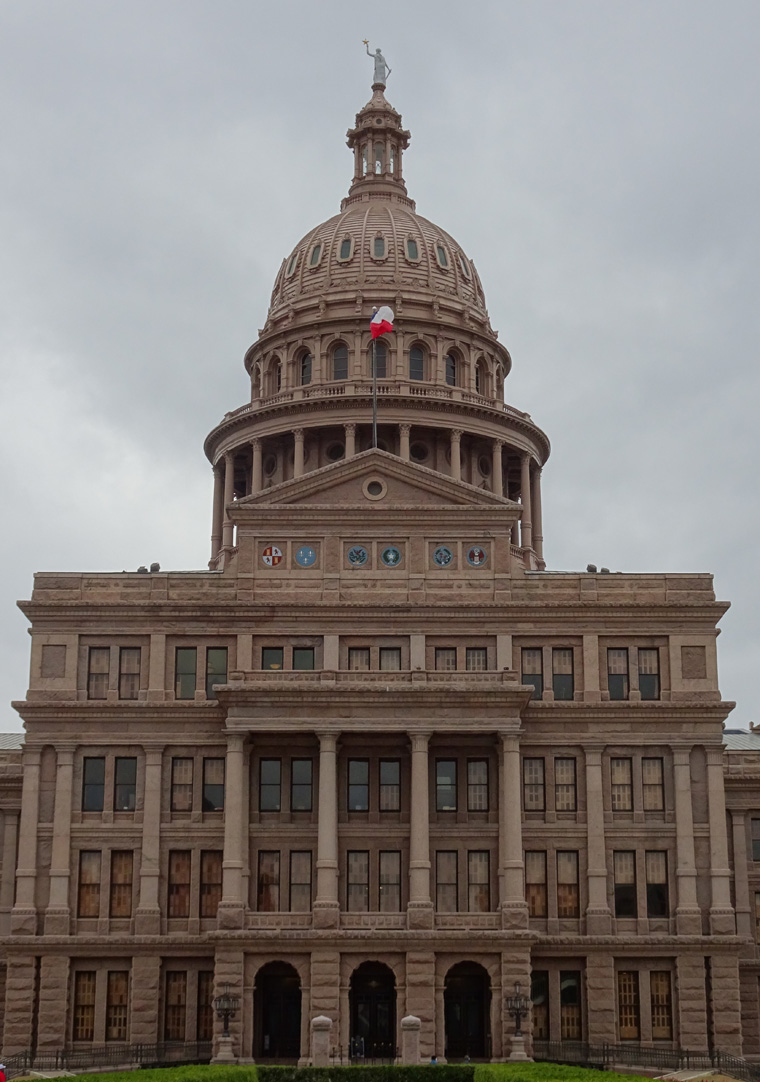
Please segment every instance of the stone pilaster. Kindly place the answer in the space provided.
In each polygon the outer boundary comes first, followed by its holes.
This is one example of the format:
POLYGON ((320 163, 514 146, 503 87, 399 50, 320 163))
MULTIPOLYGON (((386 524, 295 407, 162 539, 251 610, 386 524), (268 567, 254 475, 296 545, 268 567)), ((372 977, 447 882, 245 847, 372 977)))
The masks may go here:
MULTIPOLYGON (((7 968, 4 1028, 2 1051, 6 1057, 30 1048, 32 1043, 33 1017, 35 998, 36 972, 35 956, 14 955, 9 958, 7 968)), ((58 993, 65 995, 67 991, 65 988, 58 993)))
POLYGON ((49 900, 45 915, 44 927, 46 935, 68 935, 70 930, 70 906, 69 902, 70 880, 70 833, 72 801, 74 745, 58 745, 56 751, 57 757, 56 776, 49 900))
POLYGON ((617 1043, 617 991, 613 958, 606 952, 600 955, 589 954, 586 967, 587 1019, 588 1041, 594 1044, 617 1043))
POLYGON ((678 934, 700 934, 702 930, 701 913, 697 902, 696 883, 696 870, 693 827, 693 818, 691 788, 690 754, 688 749, 675 749, 673 755, 676 822, 677 858, 677 899, 676 918, 678 934))
POLYGON ((263 487, 262 447, 260 438, 255 437, 251 440, 252 454, 252 464, 251 485, 252 493, 256 493, 261 491, 263 487))
POLYGON ((311 1016, 325 1015, 333 1021, 334 1031, 339 1015, 340 961, 340 952, 331 950, 311 950, 311 971, 310 975, 311 991, 311 1016))
MULTIPOLYGON (((428 749, 430 732, 416 732, 411 734, 411 816, 410 839, 410 889, 407 919, 409 928, 433 928, 433 908, 430 892, 430 872, 431 868, 429 834, 428 749)), ((413 1009, 414 1014, 420 1013, 413 1009)))
POLYGON ((502 455, 504 444, 503 440, 495 439, 492 444, 492 489, 494 493, 500 496, 504 495, 503 478, 502 455))
POLYGON ((19 817, 18 813, 12 810, 5 810, 3 814, 3 831, 2 876, 0 880, 0 935, 8 935, 10 931, 10 916, 13 904, 15 888, 15 876, 18 848, 18 829, 19 817))
POLYGON ((226 452, 224 458, 224 513, 222 533, 222 544, 225 549, 233 547, 234 531, 234 526, 227 510, 233 501, 234 487, 234 465, 235 457, 232 452, 226 452))
POLYGON ((317 891, 313 909, 313 919, 315 927, 337 927, 339 922, 338 875, 337 784, 337 745, 338 733, 329 731, 318 733, 320 744, 318 813, 317 891))
POLYGON ((587 875, 588 891, 588 905, 586 911, 586 933, 592 935, 611 934, 611 915, 607 895, 607 874, 602 773, 602 748, 587 748, 585 754, 587 813, 588 863, 587 875))
POLYGON ((731 810, 731 816, 734 864, 733 870, 735 889, 735 903, 737 934, 754 940, 754 899, 751 898, 749 889, 745 814, 743 810, 731 810))
POLYGON ((223 504, 224 487, 221 466, 217 463, 213 468, 214 487, 213 492, 212 526, 211 545, 211 560, 217 555, 222 542, 223 504))
POLYGON ((450 429, 450 436, 451 477, 457 480, 461 480, 461 442, 462 430, 458 429, 450 429))
POLYGON ((418 1017, 421 1023, 419 1048, 421 1061, 426 1063, 436 1052, 443 1054, 443 1047, 436 1049, 435 1040, 435 954, 431 952, 414 952, 406 953, 406 1013, 418 1017))
POLYGON ((528 913, 524 891, 524 865, 523 858, 519 735, 513 732, 501 733, 502 749, 502 766, 499 796, 499 870, 501 886, 500 908, 502 917, 502 928, 528 928, 528 913))
POLYGON ((302 476, 304 472, 304 429, 299 427, 293 430, 294 442, 294 477, 297 478, 302 476))
POLYGON ((42 956, 40 963, 39 988, 39 1007, 37 1027, 37 1049, 40 1053, 57 1051, 66 1045, 69 977, 69 956, 50 954, 42 956))
POLYGON ((135 932, 139 935, 159 934, 161 925, 161 913, 159 901, 161 798, 163 748, 147 748, 145 752, 145 769, 143 826, 140 869, 140 885, 138 906, 135 913, 135 932))
POLYGON ((225 791, 223 877, 222 899, 218 909, 218 927, 228 929, 234 928, 241 929, 244 925, 245 901, 243 894, 243 882, 245 835, 248 818, 246 814, 246 796, 244 734, 228 734, 225 779, 225 791))
POLYGON ((161 962, 160 957, 151 954, 133 956, 130 980, 130 1043, 156 1043, 159 1039, 158 1024, 160 1000, 161 962))
POLYGON ((30 750, 23 753, 23 782, 19 834, 19 859, 16 875, 16 897, 11 916, 11 933, 17 935, 35 935, 37 930, 37 914, 35 900, 37 853, 37 838, 39 810, 40 750, 30 750))
POLYGON ((713 955, 710 960, 711 1015, 713 1026, 713 1045, 716 1050, 738 1056, 742 1056, 741 1012, 738 957, 732 955, 713 955))
POLYGON ((707 1051, 707 1020, 704 957, 700 954, 689 954, 683 953, 676 956, 676 992, 675 997, 678 1014, 677 1038, 682 1048, 694 1051, 707 1051))
POLYGON ((731 873, 729 865, 723 766, 723 746, 706 748, 707 768, 708 810, 710 834, 710 866, 711 888, 710 929, 712 935, 734 935, 736 930, 735 914, 731 901, 731 873))
POLYGON ((598 636, 594 634, 583 634, 583 697, 585 702, 601 702, 599 661, 599 651, 598 636))
POLYGON ((532 533, 532 520, 530 474, 530 455, 524 452, 521 456, 521 501, 522 507, 521 530, 521 546, 528 549, 533 548, 532 533))

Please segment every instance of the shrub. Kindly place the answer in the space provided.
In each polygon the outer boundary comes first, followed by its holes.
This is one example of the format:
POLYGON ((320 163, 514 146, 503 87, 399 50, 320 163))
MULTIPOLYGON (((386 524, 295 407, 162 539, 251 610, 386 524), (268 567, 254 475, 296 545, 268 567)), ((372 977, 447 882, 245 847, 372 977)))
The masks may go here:
POLYGON ((442 1065, 432 1068, 427 1064, 416 1066, 401 1065, 316 1067, 258 1066, 258 1082, 474 1082, 475 1069, 473 1065, 442 1065), (435 1072, 431 1079, 431 1070, 435 1072))

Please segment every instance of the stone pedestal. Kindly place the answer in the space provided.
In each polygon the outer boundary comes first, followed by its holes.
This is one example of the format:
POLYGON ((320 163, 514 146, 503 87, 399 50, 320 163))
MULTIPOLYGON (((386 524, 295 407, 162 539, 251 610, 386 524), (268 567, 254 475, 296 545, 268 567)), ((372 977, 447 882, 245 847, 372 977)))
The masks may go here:
POLYGON ((332 1025, 332 1021, 328 1016, 320 1015, 312 1019, 310 1027, 311 1031, 311 1056, 312 1066, 319 1067, 329 1066, 330 1036, 332 1025))
POLYGON ((407 909, 407 925, 409 929, 428 930, 433 929, 434 921, 434 911, 432 903, 410 903, 407 909))
POLYGON ((338 904, 327 902, 315 902, 312 911, 313 928, 326 929, 339 928, 340 909, 338 904))
POLYGON ((402 1037, 401 1052, 401 1064, 406 1065, 415 1065, 420 1063, 420 1041, 421 1019, 413 1015, 407 1015, 401 1022, 402 1037))
POLYGON ((232 1037, 222 1035, 217 1038, 217 1044, 216 1053, 211 1062, 214 1064, 237 1064, 237 1059, 234 1054, 232 1037))
POLYGON ((511 1038, 511 1047, 508 1062, 523 1061, 529 1061, 530 1059, 525 1050, 525 1042, 523 1036, 513 1036, 511 1038))

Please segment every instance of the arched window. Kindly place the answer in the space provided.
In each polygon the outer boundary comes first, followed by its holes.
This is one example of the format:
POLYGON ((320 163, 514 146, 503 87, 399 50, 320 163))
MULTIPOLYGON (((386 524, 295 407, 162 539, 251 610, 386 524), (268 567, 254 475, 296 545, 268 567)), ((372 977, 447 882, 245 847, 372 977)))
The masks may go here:
POLYGON ((335 346, 332 359, 333 377, 334 380, 344 380, 348 378, 348 349, 345 344, 340 343, 335 346))
POLYGON ((345 261, 349 260, 352 254, 352 239, 349 237, 345 237, 341 242, 339 249, 338 260, 341 261, 345 261))
POLYGON ((379 175, 383 173, 384 169, 384 145, 379 142, 375 144, 374 151, 374 160, 375 164, 374 168, 374 172, 379 175))
POLYGON ((457 386, 457 358, 452 354, 450 353, 445 356, 445 377, 446 383, 450 386, 457 386))
POLYGON ((368 148, 366 144, 362 148, 362 175, 366 175, 368 171, 368 148))
POLYGON ((274 357, 270 362, 266 376, 266 388, 265 393, 269 395, 278 393, 281 388, 282 382, 282 367, 279 357, 274 357))
POLYGON ((278 362, 275 367, 274 372, 274 389, 275 393, 280 392, 282 385, 282 366, 281 362, 278 362))
POLYGON ((406 243, 406 250, 407 258, 411 261, 417 261, 419 258, 419 251, 417 241, 412 238, 407 238, 406 243))
POLYGON ((313 246, 310 257, 309 264, 310 267, 316 267, 320 261, 322 248, 321 244, 318 243, 313 246))
POLYGON ((290 277, 295 271, 298 259, 298 252, 295 252, 291 257, 287 267, 286 273, 286 277, 290 277))
POLYGON ((376 236, 373 240, 373 254, 374 258, 380 259, 384 258, 386 253, 385 248, 385 239, 381 236, 376 236))
POLYGON ((375 357, 376 373, 377 378, 382 379, 387 378, 387 347, 384 342, 376 340, 370 347, 370 372, 372 375, 372 358, 375 357))
POLYGON ((423 349, 419 346, 414 346, 410 349, 409 362, 409 378, 412 380, 424 380, 424 366, 425 358, 423 349))
POLYGON ((475 392, 486 397, 489 393, 489 383, 487 366, 484 360, 480 359, 477 363, 475 371, 475 392))
POLYGON ((440 245, 436 245, 436 254, 439 265, 442 269, 448 269, 449 263, 446 251, 443 246, 439 244, 440 245))
POLYGON ((308 353, 304 353, 301 357, 300 362, 300 384, 303 386, 310 384, 312 379, 312 366, 313 362, 312 355, 308 353))

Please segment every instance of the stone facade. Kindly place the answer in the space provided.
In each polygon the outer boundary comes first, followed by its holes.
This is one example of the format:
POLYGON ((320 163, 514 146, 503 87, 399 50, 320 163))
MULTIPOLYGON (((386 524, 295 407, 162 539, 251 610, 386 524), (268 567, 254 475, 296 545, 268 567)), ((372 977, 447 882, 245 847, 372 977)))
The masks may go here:
POLYGON ((630 1041, 760 1056, 756 915, 760 891, 760 750, 752 734, 726 739, 716 660, 717 624, 728 606, 716 601, 710 575, 549 572, 544 565, 540 482, 550 443, 528 415, 503 402, 511 358, 490 326, 477 269, 450 235, 415 213, 401 170, 409 135, 378 85, 349 134, 355 177, 339 214, 307 234, 280 266, 265 326, 245 356, 251 400, 225 417, 205 441, 215 477, 211 559, 206 571, 36 575, 32 599, 20 605, 31 622, 32 652, 23 749, 0 751, 3 1054, 114 1042, 195 1041, 222 1034, 210 1001, 225 988, 241 999, 221 1056, 282 1061, 352 1055, 503 1059, 512 1051, 513 1024, 504 1001, 517 984, 533 993, 525 1046, 544 1040, 630 1041), (394 334, 370 343, 371 304, 395 307, 394 334))

